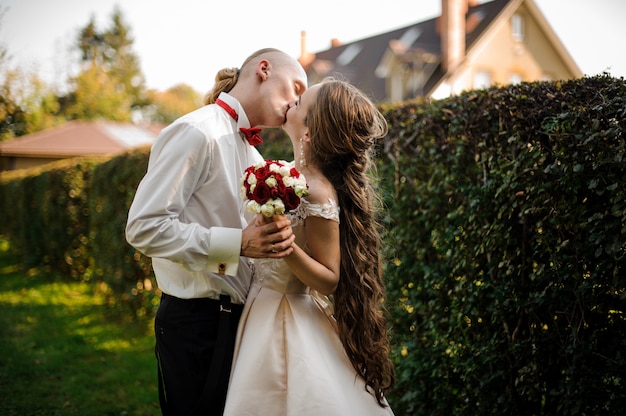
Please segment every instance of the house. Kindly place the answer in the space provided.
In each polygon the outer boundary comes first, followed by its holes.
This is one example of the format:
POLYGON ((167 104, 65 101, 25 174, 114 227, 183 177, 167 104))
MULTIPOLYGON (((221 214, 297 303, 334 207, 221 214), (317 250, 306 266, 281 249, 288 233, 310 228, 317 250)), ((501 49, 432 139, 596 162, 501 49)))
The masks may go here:
POLYGON ((123 123, 108 121, 71 121, 61 126, 19 137, 8 141, 0 142, 0 171, 28 168, 63 159, 81 156, 104 156, 113 155, 140 146, 152 144, 158 135, 160 127, 156 126, 141 126, 128 123, 123 123))
POLYGON ((310 54, 306 49, 306 33, 302 32, 300 63, 305 67, 310 83, 315 83, 327 76, 336 76, 348 80, 379 102, 395 102, 419 97, 442 98, 468 90, 528 81, 572 79, 582 77, 581 71, 532 0, 496 0, 485 2, 474 0, 442 0, 442 13, 439 17, 345 44, 333 40, 330 49, 310 54))

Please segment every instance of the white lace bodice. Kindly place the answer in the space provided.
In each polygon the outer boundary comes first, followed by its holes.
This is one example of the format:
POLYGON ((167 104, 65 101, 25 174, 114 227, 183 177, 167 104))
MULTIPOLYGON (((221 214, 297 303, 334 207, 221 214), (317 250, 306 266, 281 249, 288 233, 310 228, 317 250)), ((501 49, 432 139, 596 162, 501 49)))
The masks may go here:
MULTIPOLYGON (((296 276, 292 274, 286 263, 281 259, 257 259, 254 263, 254 273, 253 284, 260 284, 265 287, 269 287, 275 290, 285 293, 308 293, 308 289, 296 276)), ((322 204, 313 204, 302 198, 301 203, 295 211, 287 214, 292 222, 292 227, 297 238, 298 244, 307 252, 306 241, 298 241, 304 237, 303 227, 305 219, 310 216, 315 216, 339 222, 339 215, 340 209, 337 203, 333 199, 329 199, 328 203, 322 204)))
POLYGON ((337 204, 333 199, 329 199, 328 203, 324 204, 315 204, 309 203, 305 198, 301 198, 301 203, 296 210, 292 213, 287 214, 292 222, 292 227, 300 226, 303 225, 305 219, 309 216, 315 216, 339 222, 339 208, 337 204))

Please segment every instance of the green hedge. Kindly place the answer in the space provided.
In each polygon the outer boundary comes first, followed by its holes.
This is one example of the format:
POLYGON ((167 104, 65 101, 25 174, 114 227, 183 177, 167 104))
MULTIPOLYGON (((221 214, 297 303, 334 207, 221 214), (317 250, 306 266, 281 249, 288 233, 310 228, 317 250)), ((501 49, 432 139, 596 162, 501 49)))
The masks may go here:
POLYGON ((605 74, 570 82, 534 83, 477 91, 430 103, 410 103, 385 110, 393 130, 381 151, 380 172, 388 198, 389 208, 386 238, 389 262, 387 266, 388 304, 393 323, 393 340, 398 382, 390 399, 400 415, 618 415, 626 408, 626 230, 625 159, 626 84, 605 74))
POLYGON ((63 161, 52 163, 43 168, 37 168, 26 171, 4 172, 0 178, 0 207, 3 214, 1 232, 10 239, 16 255, 25 269, 33 267, 43 267, 47 270, 53 270, 79 279, 86 271, 88 262, 87 221, 89 217, 87 205, 90 172, 101 159, 77 159, 70 161, 63 161))
POLYGON ((128 212, 138 185, 145 173, 148 165, 149 147, 144 147, 123 154, 97 166, 92 173, 92 187, 88 205, 89 211, 90 270, 97 279, 106 283, 110 305, 120 313, 130 313, 141 316, 151 313, 158 302, 156 284, 149 259, 127 244, 125 236, 125 228, 128 212))
POLYGON ((3 213, 0 233, 10 240, 13 252, 25 270, 34 267, 41 267, 48 271, 63 274, 78 280, 93 281, 108 297, 111 309, 120 315, 141 316, 148 314, 154 309, 154 298, 157 293, 149 259, 137 252, 126 243, 124 231, 128 210, 136 187, 147 169, 148 148, 142 148, 111 158, 81 158, 55 162, 39 168, 3 173, 0 177, 0 207, 3 213))
MULTIPOLYGON (((625 156, 626 84, 606 74, 568 82, 529 83, 466 93, 435 102, 410 102, 382 108, 390 123, 390 133, 380 148, 379 169, 383 194, 389 209, 385 214, 387 305, 392 324, 393 356, 398 382, 388 397, 397 415, 620 415, 626 407, 626 316, 625 266, 626 236, 625 156)), ((109 293, 113 310, 133 316, 152 314, 156 292, 149 260, 127 245, 123 234, 128 208, 147 166, 148 149, 140 149, 105 161, 81 159, 54 164, 42 169, 0 174, 0 207, 3 213, 0 234, 9 237, 25 267, 44 267, 96 283, 109 293)), ((284 158, 289 145, 281 131, 269 132, 261 150, 267 157, 284 158)))

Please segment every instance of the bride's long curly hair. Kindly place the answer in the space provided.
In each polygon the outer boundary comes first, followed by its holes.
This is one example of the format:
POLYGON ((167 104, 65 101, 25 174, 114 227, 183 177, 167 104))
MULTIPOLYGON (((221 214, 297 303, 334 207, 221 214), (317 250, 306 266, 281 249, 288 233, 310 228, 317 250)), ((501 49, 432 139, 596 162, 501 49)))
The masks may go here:
POLYGON ((375 396, 381 406, 385 406, 384 393, 394 384, 394 370, 389 355, 388 325, 385 317, 380 234, 376 211, 381 205, 374 186, 376 168, 374 159, 375 141, 387 135, 388 123, 378 109, 364 93, 347 82, 333 78, 323 80, 317 98, 308 111, 305 122, 310 132, 310 160, 316 164, 336 188, 340 213, 341 263, 339 284, 334 295, 335 316, 337 320, 340 338, 354 368, 365 380, 368 388, 375 396))

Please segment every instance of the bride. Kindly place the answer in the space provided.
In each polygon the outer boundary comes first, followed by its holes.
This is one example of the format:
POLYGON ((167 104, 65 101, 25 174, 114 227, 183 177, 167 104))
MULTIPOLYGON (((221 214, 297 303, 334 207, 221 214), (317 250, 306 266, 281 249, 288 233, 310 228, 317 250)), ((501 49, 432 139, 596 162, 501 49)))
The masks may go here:
POLYGON ((255 274, 239 326, 233 365, 224 415, 233 416, 257 415, 288 416, 341 416, 394 415, 385 398, 385 392, 392 386, 394 378, 389 352, 387 325, 382 308, 384 294, 375 207, 377 200, 370 180, 373 167, 372 151, 376 140, 387 134, 387 122, 377 108, 364 94, 349 83, 333 79, 328 79, 309 88, 290 108, 283 128, 290 136, 296 157, 295 166, 307 179, 309 194, 290 216, 296 240, 293 253, 283 259, 259 259, 254 263, 255 274))

